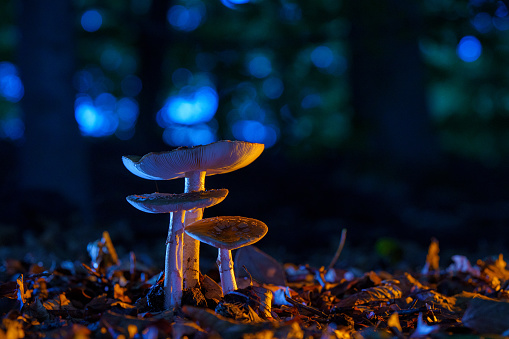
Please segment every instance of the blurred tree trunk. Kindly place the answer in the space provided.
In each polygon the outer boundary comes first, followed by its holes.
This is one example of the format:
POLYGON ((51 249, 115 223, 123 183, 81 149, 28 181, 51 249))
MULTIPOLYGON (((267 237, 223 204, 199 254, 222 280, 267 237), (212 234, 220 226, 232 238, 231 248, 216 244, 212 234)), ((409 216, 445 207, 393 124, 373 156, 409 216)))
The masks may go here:
POLYGON ((357 121, 366 134, 368 153, 371 158, 384 165, 404 171, 422 169, 426 166, 430 167, 437 162, 439 154, 437 138, 433 130, 427 107, 423 66, 418 45, 418 39, 423 27, 418 3, 394 0, 384 0, 375 2, 365 1, 353 1, 349 3, 352 24, 350 38, 352 53, 351 78, 353 102, 357 121))
POLYGON ((21 37, 18 53, 20 71, 25 90, 25 94, 21 104, 25 119, 25 140, 20 151, 20 185, 24 192, 30 192, 30 195, 24 194, 26 199, 43 199, 33 204, 48 204, 48 197, 53 196, 65 205, 50 208, 60 208, 64 214, 66 206, 77 207, 85 219, 90 217, 90 203, 88 168, 85 157, 84 142, 74 117, 74 101, 75 93, 73 89, 72 78, 75 71, 75 62, 74 33, 76 20, 72 6, 72 1, 64 0, 20 0, 18 16, 21 37))
POLYGON ((129 151, 133 154, 144 154, 155 149, 150 149, 155 145, 162 146, 161 129, 157 124, 155 118, 157 113, 162 107, 163 103, 161 90, 164 79, 164 59, 171 42, 171 33, 167 26, 167 13, 172 1, 162 0, 154 0, 151 5, 148 17, 141 22, 139 43, 140 75, 143 87, 139 97, 140 105, 140 113, 136 127, 136 131, 131 143, 134 148, 129 151))

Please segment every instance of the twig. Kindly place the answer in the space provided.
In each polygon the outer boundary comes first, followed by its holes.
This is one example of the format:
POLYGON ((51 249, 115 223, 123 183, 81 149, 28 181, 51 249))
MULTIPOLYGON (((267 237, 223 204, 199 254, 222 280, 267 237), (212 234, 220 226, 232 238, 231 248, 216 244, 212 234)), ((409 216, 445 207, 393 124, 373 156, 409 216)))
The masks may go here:
POLYGON ((342 230, 341 235, 340 242, 335 254, 328 267, 329 270, 333 268, 339 258, 345 244, 347 229, 345 228, 343 229, 342 230))
POLYGON ((245 272, 246 272, 250 279, 250 286, 254 285, 253 284, 253 280, 252 276, 248 270, 247 269, 245 265, 242 266, 245 272))

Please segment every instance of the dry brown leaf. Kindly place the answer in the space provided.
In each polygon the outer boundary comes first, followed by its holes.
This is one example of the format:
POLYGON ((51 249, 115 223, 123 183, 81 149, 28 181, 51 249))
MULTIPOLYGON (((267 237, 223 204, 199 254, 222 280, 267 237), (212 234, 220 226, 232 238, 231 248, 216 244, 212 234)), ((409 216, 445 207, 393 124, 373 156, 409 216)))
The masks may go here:
POLYGON ((431 272, 435 272, 439 270, 439 256, 438 254, 440 250, 439 249, 439 243, 437 239, 433 238, 429 247, 425 265, 422 270, 422 274, 427 274, 431 272))
POLYGON ((217 301, 218 302, 223 296, 223 294, 221 286, 211 278, 209 276, 205 275, 200 275, 200 283, 206 299, 213 299, 217 301))
POLYGON ((401 289, 397 285, 393 284, 386 284, 381 286, 377 286, 365 289, 346 298, 341 300, 338 304, 334 305, 337 307, 352 307, 352 306, 365 304, 371 302, 378 302, 401 298, 402 294, 401 289))
POLYGON ((213 331, 219 335, 224 339, 253 338, 303 338, 303 332, 299 325, 295 322, 288 324, 282 324, 278 322, 262 322, 253 324, 234 321, 218 315, 212 311, 207 309, 199 308, 188 306, 184 306, 182 309, 185 314, 198 322, 199 326, 207 331, 213 331))
POLYGON ((57 295, 53 298, 46 300, 43 304, 44 308, 47 310, 76 310, 76 309, 65 295, 66 294, 62 293, 58 295, 57 295))

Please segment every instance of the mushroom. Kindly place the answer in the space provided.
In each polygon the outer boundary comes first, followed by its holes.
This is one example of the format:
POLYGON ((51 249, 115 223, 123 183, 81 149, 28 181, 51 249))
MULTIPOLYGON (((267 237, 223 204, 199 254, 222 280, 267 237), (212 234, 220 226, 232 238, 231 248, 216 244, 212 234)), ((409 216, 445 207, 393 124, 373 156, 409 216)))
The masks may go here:
MULTIPOLYGON (((185 178, 185 192, 203 191, 205 187, 205 176, 231 172, 246 166, 255 160, 264 150, 264 145, 250 142, 221 140, 210 144, 191 147, 181 147, 165 152, 152 152, 142 156, 129 155, 123 157, 123 163, 128 170, 139 177, 152 180, 169 180, 179 178, 185 178)), ((184 250, 184 283, 186 288, 195 287, 199 282, 199 242, 184 234, 185 241, 184 250)), ((187 213, 185 222, 186 224, 202 219, 203 210, 197 209, 187 213)))
POLYGON ((233 263, 231 251, 235 249, 255 243, 263 237, 268 231, 267 225, 258 220, 254 219, 237 216, 223 216, 199 220, 187 225, 184 230, 189 236, 219 249, 217 262, 220 274, 221 281, 221 285, 224 295, 237 289, 233 268, 233 263))
POLYGON ((139 210, 150 213, 170 213, 170 223, 166 245, 165 268, 164 288, 165 294, 165 307, 169 309, 179 305, 182 297, 183 281, 182 262, 183 264, 183 228, 186 211, 205 208, 215 205, 224 200, 228 193, 227 189, 214 190, 186 193, 176 194, 156 193, 141 195, 131 195, 126 198, 129 203, 139 210))

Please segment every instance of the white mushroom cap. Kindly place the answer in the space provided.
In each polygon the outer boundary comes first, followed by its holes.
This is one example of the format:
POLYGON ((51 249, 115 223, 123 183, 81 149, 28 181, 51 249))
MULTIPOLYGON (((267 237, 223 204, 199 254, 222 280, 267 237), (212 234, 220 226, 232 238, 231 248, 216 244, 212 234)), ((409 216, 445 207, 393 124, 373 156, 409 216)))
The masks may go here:
POLYGON ((129 171, 138 176, 146 179, 157 180, 167 180, 185 177, 186 172, 202 171, 206 171, 206 175, 211 175, 231 172, 248 165, 256 159, 262 152, 264 148, 263 144, 235 141, 223 140, 209 144, 191 147, 180 147, 171 151, 161 152, 152 152, 142 156, 129 155, 122 158, 125 166, 129 171))
POLYGON ((252 244, 264 237, 268 230, 267 225, 256 219, 247 218, 238 216, 220 216, 196 221, 186 226, 185 231, 188 235, 200 241, 208 244, 217 248, 231 250, 252 244))
POLYGON ((167 213, 179 211, 185 211, 197 208, 207 208, 222 202, 228 194, 228 189, 217 189, 213 190, 177 194, 159 193, 155 193, 139 195, 131 195, 126 198, 128 202, 140 211, 151 213, 167 213))

